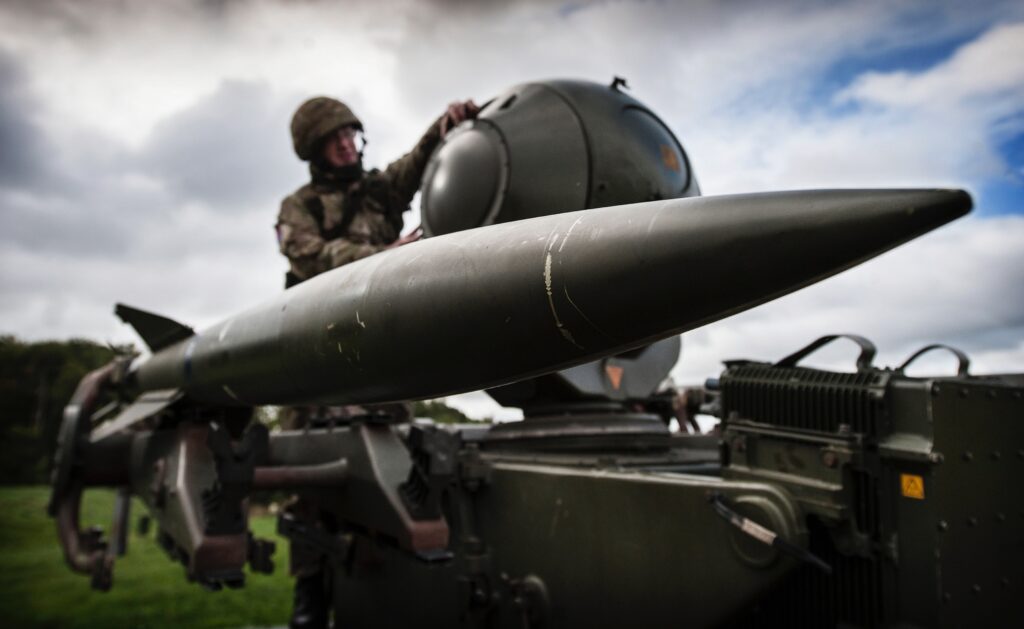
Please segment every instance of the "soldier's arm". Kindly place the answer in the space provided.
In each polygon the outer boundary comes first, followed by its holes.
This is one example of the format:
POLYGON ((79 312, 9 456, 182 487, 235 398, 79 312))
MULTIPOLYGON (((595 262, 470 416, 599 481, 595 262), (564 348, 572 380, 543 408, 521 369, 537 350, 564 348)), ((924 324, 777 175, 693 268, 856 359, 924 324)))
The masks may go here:
POLYGON ((409 153, 389 164, 382 174, 389 185, 391 206, 406 208, 418 190, 428 159, 440 141, 441 137, 441 126, 444 115, 433 123, 409 153))
POLYGON ((401 158, 393 162, 385 169, 383 176, 389 187, 389 208, 400 213, 405 211, 419 188, 427 162, 440 141, 449 130, 464 120, 476 117, 480 109, 471 99, 463 102, 454 102, 450 104, 444 114, 433 123, 412 150, 401 158))
POLYGON ((303 205, 300 200, 293 195, 283 201, 276 228, 280 250, 289 260, 292 273, 302 280, 308 279, 323 272, 380 251, 385 246, 358 242, 342 238, 326 240, 321 237, 318 223, 315 218, 303 205))

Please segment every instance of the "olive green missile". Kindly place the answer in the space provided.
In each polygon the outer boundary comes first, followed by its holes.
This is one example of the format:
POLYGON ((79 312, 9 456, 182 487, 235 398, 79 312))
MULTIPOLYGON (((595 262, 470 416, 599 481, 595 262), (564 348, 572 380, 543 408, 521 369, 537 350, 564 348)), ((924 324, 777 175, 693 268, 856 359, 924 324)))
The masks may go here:
POLYGON ((218 404, 370 403, 436 397, 499 385, 630 349, 735 314, 840 272, 969 212, 970 195, 960 190, 820 190, 677 199, 558 214, 456 232, 384 252, 310 279, 265 303, 193 335, 182 325, 182 337, 134 367, 133 375, 142 390, 177 389, 196 401, 218 404))

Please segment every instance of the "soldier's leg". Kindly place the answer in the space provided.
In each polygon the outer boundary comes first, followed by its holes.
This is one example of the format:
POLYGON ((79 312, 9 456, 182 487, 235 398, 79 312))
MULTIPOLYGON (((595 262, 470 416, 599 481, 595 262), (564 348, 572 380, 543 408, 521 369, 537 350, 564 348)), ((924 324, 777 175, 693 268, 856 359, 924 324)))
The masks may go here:
MULTIPOLYGON (((329 622, 329 603, 325 582, 324 559, 321 551, 300 539, 290 538, 290 574, 296 578, 293 602, 293 609, 289 627, 293 629, 327 629, 329 622)), ((316 527, 318 523, 318 508, 313 504, 296 495, 285 508, 289 515, 307 527, 316 527)), ((281 424, 284 430, 300 430, 309 425, 316 410, 309 407, 291 407, 285 409, 281 424)))
MULTIPOLYGON (((330 608, 325 575, 325 558, 321 549, 299 537, 290 537, 290 574, 296 578, 293 602, 293 611, 289 626, 293 629, 326 629, 329 623, 329 612, 330 608)), ((286 507, 287 513, 306 528, 311 529, 319 526, 317 505, 298 497, 286 507)))

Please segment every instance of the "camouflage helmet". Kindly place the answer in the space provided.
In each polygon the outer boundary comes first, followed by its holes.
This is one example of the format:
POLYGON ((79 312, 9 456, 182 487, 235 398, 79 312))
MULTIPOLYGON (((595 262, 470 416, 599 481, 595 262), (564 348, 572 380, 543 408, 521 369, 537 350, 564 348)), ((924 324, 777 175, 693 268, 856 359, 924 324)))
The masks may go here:
POLYGON ((330 133, 344 126, 353 126, 361 130, 363 125, 347 105, 335 99, 327 97, 316 97, 306 101, 296 110, 291 122, 291 131, 295 153, 304 161, 309 161, 314 157, 318 144, 330 133))

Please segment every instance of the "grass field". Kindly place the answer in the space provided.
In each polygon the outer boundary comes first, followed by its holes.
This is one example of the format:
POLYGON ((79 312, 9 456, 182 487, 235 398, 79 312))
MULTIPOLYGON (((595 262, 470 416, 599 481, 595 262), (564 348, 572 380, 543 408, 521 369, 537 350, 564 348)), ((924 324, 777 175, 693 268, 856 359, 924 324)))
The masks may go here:
MULTIPOLYGON (((168 559, 153 538, 152 529, 148 537, 140 537, 134 530, 134 520, 144 511, 140 502, 132 502, 132 531, 126 555, 115 564, 113 589, 107 593, 91 590, 87 576, 73 574, 64 562, 57 539, 54 521, 44 514, 49 490, 43 487, 0 487, 0 627, 241 627, 287 625, 293 583, 287 575, 287 544, 274 533, 275 522, 272 516, 254 518, 250 525, 257 537, 273 539, 277 544, 274 574, 247 574, 245 588, 210 592, 185 579, 183 566, 168 559)), ((82 512, 83 527, 94 524, 109 530, 113 501, 113 492, 96 490, 87 493, 82 512)))

